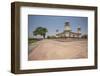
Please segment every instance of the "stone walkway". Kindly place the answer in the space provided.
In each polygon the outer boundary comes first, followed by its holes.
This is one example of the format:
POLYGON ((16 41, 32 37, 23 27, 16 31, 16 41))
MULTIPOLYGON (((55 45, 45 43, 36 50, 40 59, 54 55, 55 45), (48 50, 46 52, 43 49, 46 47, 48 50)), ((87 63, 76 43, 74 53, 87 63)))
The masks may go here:
POLYGON ((62 59, 76 59, 83 58, 87 58, 87 53, 88 55, 87 50, 87 41, 85 40, 79 41, 65 42, 61 42, 53 40, 51 40, 45 39, 47 40, 43 40, 38 42, 38 46, 34 48, 32 48, 32 50, 29 54, 29 55, 28 59, 31 60, 47 60, 62 59))

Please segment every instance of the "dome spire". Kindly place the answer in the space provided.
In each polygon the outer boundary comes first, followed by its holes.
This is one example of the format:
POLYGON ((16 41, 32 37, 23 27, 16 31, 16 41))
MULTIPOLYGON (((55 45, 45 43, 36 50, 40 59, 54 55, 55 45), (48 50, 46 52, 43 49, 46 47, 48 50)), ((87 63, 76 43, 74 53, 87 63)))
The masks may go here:
POLYGON ((77 33, 81 33, 81 29, 80 24, 77 29, 77 33))
POLYGON ((70 22, 65 22, 64 31, 69 31, 70 33, 71 29, 70 22))

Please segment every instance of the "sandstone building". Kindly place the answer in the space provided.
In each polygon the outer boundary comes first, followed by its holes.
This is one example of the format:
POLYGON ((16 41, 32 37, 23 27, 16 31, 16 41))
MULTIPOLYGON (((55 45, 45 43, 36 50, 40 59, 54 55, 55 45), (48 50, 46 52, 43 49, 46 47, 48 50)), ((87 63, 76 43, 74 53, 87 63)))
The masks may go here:
POLYGON ((64 31, 60 33, 57 33, 56 36, 57 38, 61 37, 62 38, 80 38, 81 36, 81 28, 79 27, 77 27, 77 31, 75 32, 72 31, 71 27, 70 22, 65 22, 64 29, 64 31))

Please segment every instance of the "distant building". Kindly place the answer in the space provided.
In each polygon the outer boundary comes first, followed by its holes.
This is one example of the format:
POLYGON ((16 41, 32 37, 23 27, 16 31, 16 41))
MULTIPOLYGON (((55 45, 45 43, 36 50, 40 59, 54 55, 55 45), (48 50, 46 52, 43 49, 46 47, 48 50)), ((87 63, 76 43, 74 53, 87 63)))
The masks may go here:
POLYGON ((80 38, 81 34, 81 29, 82 28, 78 27, 76 32, 72 32, 71 26, 69 22, 65 22, 64 29, 65 30, 61 33, 56 34, 56 37, 60 38, 58 37, 60 37, 64 38, 62 37, 67 38, 80 38))

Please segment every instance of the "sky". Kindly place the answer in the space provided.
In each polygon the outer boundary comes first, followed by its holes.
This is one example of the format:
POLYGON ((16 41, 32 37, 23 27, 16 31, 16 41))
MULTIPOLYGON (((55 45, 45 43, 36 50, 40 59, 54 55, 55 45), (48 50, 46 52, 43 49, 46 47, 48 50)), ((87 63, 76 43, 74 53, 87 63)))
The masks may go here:
POLYGON ((83 34, 87 34, 88 32, 88 18, 86 17, 82 17, 68 16, 53 16, 47 15, 49 16, 45 15, 28 15, 28 37, 31 38, 36 37, 34 36, 33 35, 33 31, 38 27, 44 27, 48 29, 48 33, 47 31, 46 36, 56 35, 57 31, 56 33, 57 28, 59 30, 58 33, 60 33, 64 31, 64 26, 65 22, 70 22, 71 27, 72 31, 73 32, 77 32, 77 27, 79 27, 80 25, 81 29, 81 33, 83 34))

